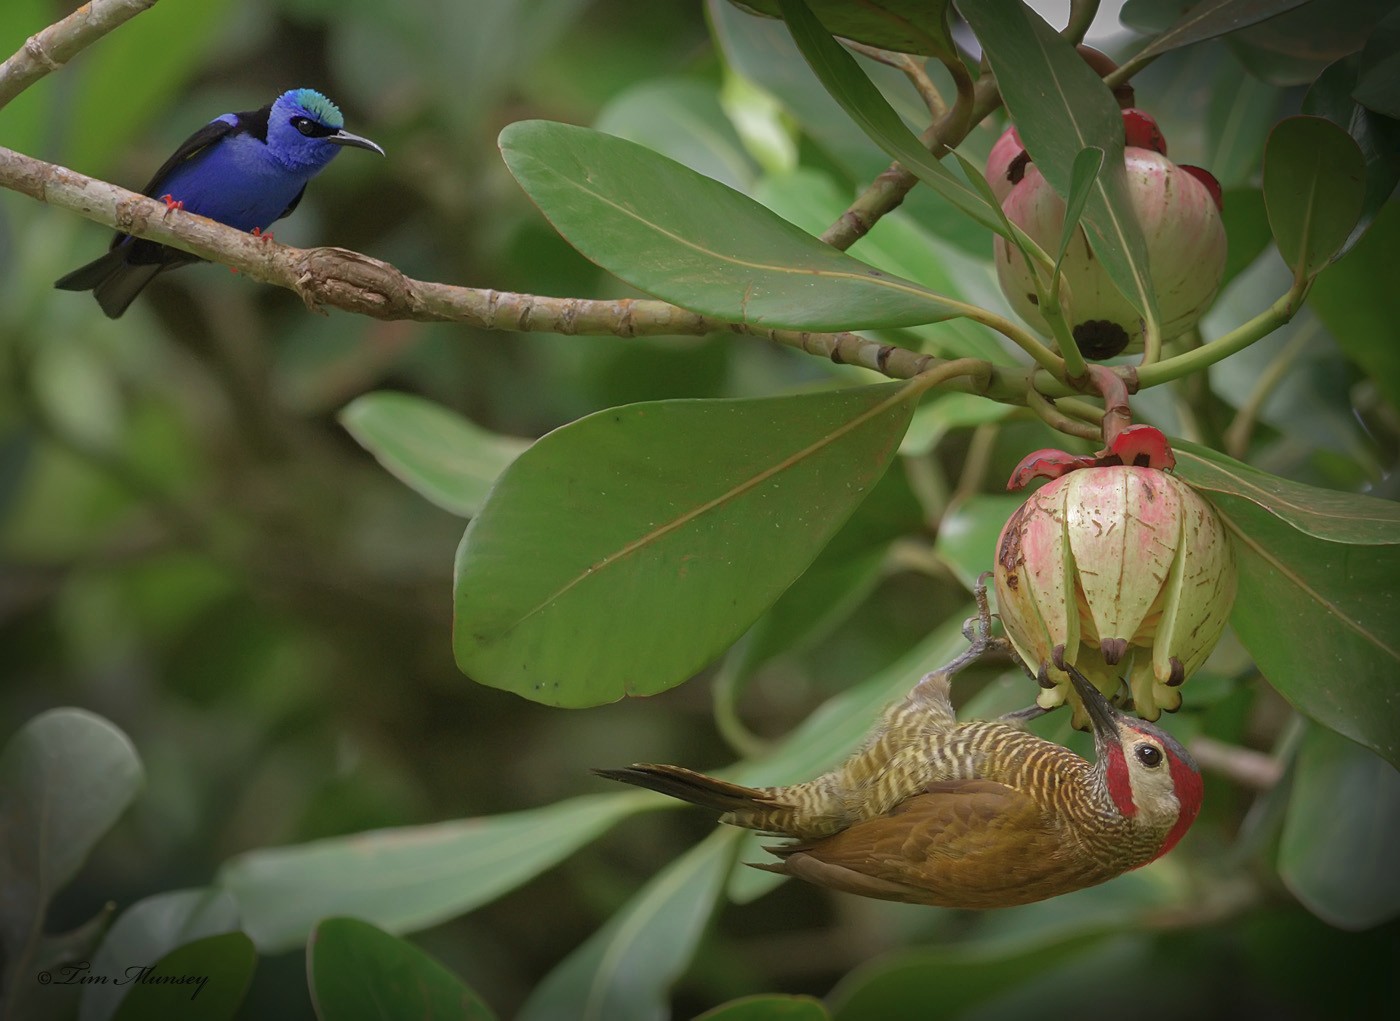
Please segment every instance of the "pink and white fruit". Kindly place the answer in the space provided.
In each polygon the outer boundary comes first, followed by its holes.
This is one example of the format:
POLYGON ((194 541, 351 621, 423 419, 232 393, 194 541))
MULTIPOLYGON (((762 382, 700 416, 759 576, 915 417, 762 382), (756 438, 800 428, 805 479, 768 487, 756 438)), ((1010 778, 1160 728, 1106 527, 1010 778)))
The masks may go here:
POLYGON ((1124 465, 1073 470, 1036 491, 1007 521, 998 542, 995 582, 999 615, 1017 652, 1044 686, 1037 700, 1046 709, 1071 701, 1077 727, 1085 723, 1084 709, 1062 664, 1073 664, 1108 696, 1117 693, 1125 669, 1136 712, 1150 721, 1181 706, 1180 684, 1207 658, 1219 639, 1232 607, 1236 583, 1233 549, 1220 521, 1211 506, 1186 484, 1164 470, 1124 465))
MULTIPOLYGON (((1167 340, 1192 328, 1213 301, 1223 276, 1227 246, 1217 198, 1197 174, 1205 172, 1180 167, 1160 153, 1131 146, 1125 150, 1128 189, 1146 241, 1149 271, 1160 311, 1162 337, 1167 340)), ((1144 327, 1138 312, 1113 284, 1079 228, 1061 267, 1067 287, 1062 287, 1061 304, 1077 343, 1086 357, 1099 359, 1141 349, 1144 327)), ((1002 203, 1008 218, 1049 252, 1057 249, 1065 213, 1065 203, 1033 165, 1029 165, 1002 203)), ((995 241, 996 266, 1001 287, 1014 309, 1032 326, 1048 335, 1050 330, 1040 314, 1032 273, 1018 250, 999 237, 995 241)))

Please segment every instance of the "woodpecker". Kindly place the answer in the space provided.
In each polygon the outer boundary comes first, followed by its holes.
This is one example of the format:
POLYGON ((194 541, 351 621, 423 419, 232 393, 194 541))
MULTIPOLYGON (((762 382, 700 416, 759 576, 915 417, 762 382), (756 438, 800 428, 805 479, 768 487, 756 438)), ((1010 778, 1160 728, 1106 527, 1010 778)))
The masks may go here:
POLYGON ((1002 639, 991 639, 984 594, 980 593, 981 627, 970 652, 921 680, 906 698, 890 707, 863 747, 841 766, 811 781, 790 786, 749 788, 673 765, 638 764, 622 769, 594 770, 601 776, 653 790, 720 812, 723 822, 791 840, 766 849, 781 860, 753 866, 836 890, 887 900, 963 909, 989 909, 1030 903, 1106 881, 1166 854, 1192 825, 1201 804, 1201 773, 1185 748, 1161 728, 1115 709, 1076 668, 1067 670, 1087 709, 1098 760, 1091 764, 1063 746, 1028 733, 1021 724, 1034 710, 991 721, 957 721, 950 698, 951 675, 1002 639))

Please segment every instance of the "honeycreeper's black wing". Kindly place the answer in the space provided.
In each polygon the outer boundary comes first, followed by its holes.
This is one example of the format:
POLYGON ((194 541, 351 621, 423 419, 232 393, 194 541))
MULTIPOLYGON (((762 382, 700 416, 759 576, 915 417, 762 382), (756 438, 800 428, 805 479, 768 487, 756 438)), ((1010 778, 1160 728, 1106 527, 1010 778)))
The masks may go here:
MULTIPOLYGON (((55 284, 55 288, 75 291, 92 290, 103 312, 110 318, 118 318, 152 279, 162 271, 199 261, 197 257, 159 243, 131 237, 119 232, 113 238, 106 254, 60 278, 55 284)), ((176 167, 196 157, 218 141, 239 130, 248 114, 236 114, 234 123, 219 119, 209 122, 184 141, 156 171, 141 193, 154 199, 164 193, 164 183, 176 167)))

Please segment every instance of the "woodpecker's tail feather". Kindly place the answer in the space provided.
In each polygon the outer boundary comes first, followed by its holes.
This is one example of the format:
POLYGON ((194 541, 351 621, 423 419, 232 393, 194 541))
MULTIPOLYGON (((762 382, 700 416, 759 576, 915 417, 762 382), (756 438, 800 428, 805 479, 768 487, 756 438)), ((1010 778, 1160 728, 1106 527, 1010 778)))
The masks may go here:
POLYGON ((73 271, 56 281, 55 288, 74 291, 92 291, 105 315, 113 319, 120 317, 150 281, 166 267, 160 264, 130 264, 123 249, 114 249, 101 257, 73 271))
POLYGON ((605 778, 649 789, 696 805, 723 813, 736 813, 746 815, 767 808, 782 807, 771 792, 735 784, 678 766, 642 763, 619 769, 593 769, 594 773, 605 778))

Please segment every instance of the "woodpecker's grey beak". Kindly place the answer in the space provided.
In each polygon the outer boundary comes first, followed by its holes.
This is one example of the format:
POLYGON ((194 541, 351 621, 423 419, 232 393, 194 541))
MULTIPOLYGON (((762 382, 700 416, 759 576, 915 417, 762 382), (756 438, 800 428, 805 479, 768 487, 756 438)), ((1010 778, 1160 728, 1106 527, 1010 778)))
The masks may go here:
POLYGON ((1065 663, 1064 667, 1087 712, 1097 741, 1107 740, 1116 744, 1119 738, 1118 714, 1090 680, 1071 664, 1065 663))
POLYGON ((360 148, 375 152, 382 156, 386 155, 383 149, 376 143, 366 138, 339 129, 333 134, 326 136, 325 140, 336 145, 360 148))

